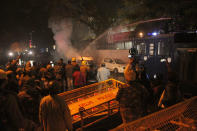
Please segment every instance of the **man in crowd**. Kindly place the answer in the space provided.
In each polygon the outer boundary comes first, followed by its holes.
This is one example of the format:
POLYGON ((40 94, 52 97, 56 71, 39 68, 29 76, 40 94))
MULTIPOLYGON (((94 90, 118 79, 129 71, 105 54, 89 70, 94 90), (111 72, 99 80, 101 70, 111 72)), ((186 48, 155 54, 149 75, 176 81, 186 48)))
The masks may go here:
POLYGON ((81 63, 80 69, 81 73, 83 73, 85 77, 85 78, 87 82, 87 74, 89 71, 89 67, 87 65, 86 61, 84 59, 81 63))
POLYGON ((80 67, 77 65, 75 68, 75 72, 73 73, 74 85, 75 90, 76 89, 85 85, 86 83, 85 75, 80 71, 80 67))
POLYGON ((108 79, 109 79, 110 73, 109 69, 106 68, 104 63, 102 63, 100 68, 98 69, 97 74, 97 78, 98 82, 104 81, 108 79))
POLYGON ((57 89, 58 85, 58 83, 54 81, 50 81, 52 82, 49 82, 49 95, 44 97, 41 101, 40 104, 39 113, 39 117, 42 129, 44 130, 42 131, 64 131, 68 130, 71 131, 72 129, 72 119, 69 108, 68 107, 64 100, 59 96, 57 95, 58 91, 57 89))
POLYGON ((124 72, 124 74, 127 84, 123 85, 124 86, 120 88, 117 94, 116 98, 119 102, 120 107, 120 111, 123 122, 124 123, 126 123, 137 119, 145 115, 146 113, 146 101, 149 94, 147 90, 143 85, 136 81, 136 67, 132 67, 136 65, 134 64, 133 63, 135 58, 133 57, 129 59, 129 62, 124 72))
POLYGON ((73 65, 72 65, 70 60, 68 60, 68 63, 65 68, 66 68, 66 72, 67 84, 68 90, 72 90, 73 88, 73 75, 72 77, 73 71, 73 65))

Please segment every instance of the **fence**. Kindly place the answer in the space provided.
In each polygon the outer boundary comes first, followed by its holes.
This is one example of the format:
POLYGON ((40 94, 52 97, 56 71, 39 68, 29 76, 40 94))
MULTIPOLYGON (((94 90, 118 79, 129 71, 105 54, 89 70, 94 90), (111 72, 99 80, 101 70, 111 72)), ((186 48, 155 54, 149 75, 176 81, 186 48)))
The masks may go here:
POLYGON ((197 96, 177 104, 168 108, 164 109, 160 111, 147 116, 126 124, 122 124, 122 125, 110 131, 193 131, 197 130, 197 96))
POLYGON ((73 124, 74 123, 81 121, 81 126, 82 128, 86 127, 115 113, 118 111, 118 103, 115 99, 117 92, 119 87, 125 84, 121 82, 114 79, 110 79, 105 81, 93 84, 83 87, 70 91, 65 92, 58 95, 62 96, 68 105, 70 109, 73 120, 73 124), (96 116, 100 116, 98 115, 103 116, 93 122, 89 123, 85 125, 84 122, 85 119, 90 118, 96 116))

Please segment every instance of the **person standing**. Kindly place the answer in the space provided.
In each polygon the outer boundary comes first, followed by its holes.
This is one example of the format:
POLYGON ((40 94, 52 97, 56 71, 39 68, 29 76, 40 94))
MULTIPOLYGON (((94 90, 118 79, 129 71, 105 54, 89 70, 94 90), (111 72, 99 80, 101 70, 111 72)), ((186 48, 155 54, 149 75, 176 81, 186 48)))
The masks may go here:
POLYGON ((78 66, 75 67, 75 72, 73 74, 74 83, 74 87, 75 89, 81 87, 85 85, 86 83, 85 75, 84 74, 80 72, 80 67, 78 66))
POLYGON ((63 99, 59 96, 57 95, 58 91, 57 89, 58 83, 54 81, 50 81, 49 84, 49 95, 41 99, 39 110, 39 118, 43 131, 64 131, 68 130, 71 131, 72 129, 72 119, 70 111, 67 105, 63 99))
POLYGON ((70 60, 68 60, 68 63, 65 68, 66 68, 66 74, 67 84, 68 90, 72 90, 73 88, 73 75, 72 77, 73 71, 73 65, 72 65, 70 60))
POLYGON ((135 59, 131 58, 130 57, 129 62, 124 72, 125 79, 127 83, 128 84, 123 85, 123 87, 119 88, 116 98, 119 103, 120 108, 120 112, 122 119, 123 123, 127 123, 137 119, 145 115, 146 115, 147 109, 147 105, 146 105, 149 94, 148 90, 141 84, 137 81, 136 69, 133 63, 135 59))
POLYGON ((100 68, 98 68, 97 74, 97 78, 98 82, 104 81, 108 79, 109 79, 110 73, 109 69, 106 68, 104 63, 102 63, 100 68))
POLYGON ((87 74, 89 70, 89 66, 88 68, 86 61, 83 60, 81 63, 80 69, 81 73, 83 73, 85 77, 85 78, 87 82, 87 74))

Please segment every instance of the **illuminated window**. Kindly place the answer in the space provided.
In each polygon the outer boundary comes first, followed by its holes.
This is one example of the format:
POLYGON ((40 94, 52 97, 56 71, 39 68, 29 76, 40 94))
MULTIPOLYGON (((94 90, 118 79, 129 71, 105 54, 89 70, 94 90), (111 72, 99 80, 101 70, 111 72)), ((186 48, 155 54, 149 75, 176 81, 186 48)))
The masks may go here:
POLYGON ((145 43, 141 43, 137 45, 137 48, 138 54, 146 54, 146 47, 145 43))
POLYGON ((154 44, 152 43, 150 44, 149 45, 149 55, 153 55, 154 53, 154 44))

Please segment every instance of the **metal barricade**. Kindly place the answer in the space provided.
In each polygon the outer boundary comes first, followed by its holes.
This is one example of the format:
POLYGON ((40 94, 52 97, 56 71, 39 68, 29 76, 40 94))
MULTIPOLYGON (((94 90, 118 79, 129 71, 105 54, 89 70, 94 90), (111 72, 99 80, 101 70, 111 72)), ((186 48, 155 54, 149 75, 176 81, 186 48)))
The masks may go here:
POLYGON ((68 105, 70 109, 73 120, 73 124, 74 123, 81 121, 81 128, 86 127, 107 117, 118 111, 118 103, 115 99, 118 90, 121 85, 125 84, 121 82, 114 79, 108 79, 108 80, 101 82, 93 84, 69 91, 60 94, 58 95, 62 96, 68 105), (93 122, 89 123, 85 125, 83 121, 87 118, 90 118, 95 116, 103 116, 93 122))
POLYGON ((125 124, 123 124, 116 128, 111 130, 112 131, 196 131, 197 129, 197 96, 177 104, 168 108, 164 109, 160 111, 147 116, 139 119, 135 121, 125 124))

